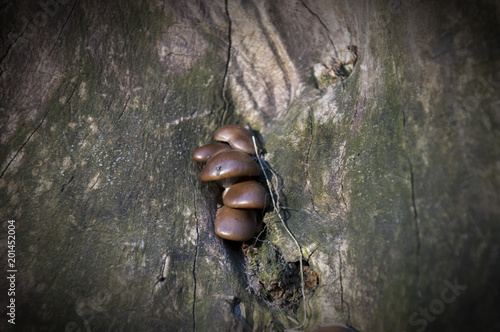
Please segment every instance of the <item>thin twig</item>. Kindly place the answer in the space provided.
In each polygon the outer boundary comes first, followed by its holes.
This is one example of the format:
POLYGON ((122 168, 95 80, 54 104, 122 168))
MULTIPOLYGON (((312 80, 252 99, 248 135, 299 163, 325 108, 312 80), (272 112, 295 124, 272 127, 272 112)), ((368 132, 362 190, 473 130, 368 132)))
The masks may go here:
POLYGON ((300 257, 299 259, 300 265, 301 293, 302 292, 304 312, 304 318, 302 323, 296 328, 300 328, 304 326, 307 318, 307 305, 305 293, 305 287, 303 271, 303 257, 301 245, 292 233, 286 224, 280 212, 279 201, 276 200, 273 191, 274 187, 268 178, 265 170, 257 147, 256 140, 254 135, 252 135, 253 144, 259 164, 263 172, 270 194, 273 207, 281 222, 283 226, 289 235, 295 243, 298 249, 300 257))

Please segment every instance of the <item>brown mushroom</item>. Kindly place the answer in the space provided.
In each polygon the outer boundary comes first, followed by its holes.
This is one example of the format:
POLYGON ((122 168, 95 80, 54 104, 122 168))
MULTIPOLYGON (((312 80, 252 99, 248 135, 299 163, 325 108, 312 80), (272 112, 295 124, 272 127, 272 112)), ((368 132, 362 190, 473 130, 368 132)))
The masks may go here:
POLYGON ((215 231, 216 235, 224 239, 235 241, 247 241, 251 239, 262 230, 262 224, 258 219, 256 210, 238 209, 234 209, 224 206, 218 210, 214 223, 215 231))
POLYGON ((266 190, 259 182, 252 180, 248 181, 240 182, 233 185, 224 193, 223 200, 224 205, 232 208, 249 209, 264 209, 268 207, 269 203, 269 196, 266 190))
POLYGON ((219 152, 230 149, 232 148, 227 144, 225 143, 211 143, 203 146, 197 149, 193 154, 193 160, 200 162, 207 162, 211 157, 219 152))
POLYGON ((242 178, 249 177, 258 176, 263 173, 257 163, 247 154, 238 150, 229 149, 231 150, 225 150, 218 153, 209 159, 207 163, 201 171, 200 178, 203 181, 221 181, 222 185, 227 188, 242 178))
POLYGON ((251 133, 248 130, 241 126, 232 124, 234 125, 226 125, 220 128, 215 132, 214 136, 215 140, 223 142, 227 142, 231 147, 255 156, 255 149, 254 147, 251 133))

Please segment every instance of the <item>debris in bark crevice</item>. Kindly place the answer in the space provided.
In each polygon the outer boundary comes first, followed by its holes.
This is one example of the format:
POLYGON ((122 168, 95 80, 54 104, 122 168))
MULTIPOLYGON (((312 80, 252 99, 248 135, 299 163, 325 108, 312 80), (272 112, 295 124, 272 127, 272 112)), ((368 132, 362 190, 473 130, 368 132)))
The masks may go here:
MULTIPOLYGON (((277 310, 283 310, 294 313, 296 312, 302 300, 302 295, 300 275, 300 262, 287 262, 275 246, 270 241, 266 241, 250 246, 244 246, 243 249, 245 256, 245 271, 248 283, 248 291, 265 302, 271 307, 277 310)), ((314 291, 318 285, 318 277, 315 271, 311 267, 305 259, 302 263, 306 295, 314 291)))
POLYGON ((339 81, 341 81, 349 77, 353 71, 358 59, 358 53, 357 46, 353 45, 349 45, 346 50, 339 52, 338 56, 329 55, 323 58, 320 63, 316 63, 313 67, 313 72, 317 83, 317 87, 321 90, 325 90, 329 86, 339 81))

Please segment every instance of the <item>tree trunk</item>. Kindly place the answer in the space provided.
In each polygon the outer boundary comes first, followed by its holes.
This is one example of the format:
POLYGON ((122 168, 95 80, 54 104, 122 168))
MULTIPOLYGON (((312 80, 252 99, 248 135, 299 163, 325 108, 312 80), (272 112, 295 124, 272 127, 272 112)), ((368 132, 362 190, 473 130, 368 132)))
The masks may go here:
POLYGON ((287 329, 311 329, 337 321, 361 331, 422 331, 497 330, 499 301, 500 179, 500 41, 499 2, 492 1, 463 2, 283 0, 277 1, 154 1, 5 1, 1 6, 0 77, 0 175, 2 262, 7 262, 1 284, 2 330, 37 331, 281 331, 287 329), (243 246, 218 239, 213 230, 219 188, 199 180, 200 165, 190 159, 195 148, 213 141, 213 133, 221 124, 249 124, 263 143, 265 163, 274 171, 275 194, 279 196, 282 218, 301 247, 301 252, 277 215, 270 210, 265 217, 267 228, 264 236, 243 246), (342 59, 349 51, 358 55, 352 73, 324 83, 312 74, 315 64, 342 59), (306 317, 297 280, 301 258, 306 278, 306 317), (8 305, 15 300, 15 325, 11 324, 8 305), (10 275, 15 277, 15 295, 12 291, 10 275))

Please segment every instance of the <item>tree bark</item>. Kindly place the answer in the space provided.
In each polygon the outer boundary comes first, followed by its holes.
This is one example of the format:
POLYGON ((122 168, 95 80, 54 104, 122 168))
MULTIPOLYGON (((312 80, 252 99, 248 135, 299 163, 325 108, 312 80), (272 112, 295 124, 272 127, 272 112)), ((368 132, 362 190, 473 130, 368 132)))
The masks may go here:
POLYGON ((15 250, 15 265, 4 269, 4 276, 15 274, 15 295, 7 296, 11 282, 5 276, 1 283, 2 330, 71 331, 263 331, 299 329, 309 330, 338 321, 361 331, 420 331, 499 330, 497 310, 499 306, 500 168, 500 40, 499 4, 494 1, 450 1, 445 3, 410 1, 258 1, 133 1, 51 0, 39 2, 25 0, 0 4, 1 23, 0 66, 0 175, 2 262, 15 250), (228 123, 249 124, 263 143, 265 163, 272 169, 285 223, 301 246, 301 253, 275 213, 267 212, 265 237, 247 247, 221 240, 212 232, 219 188, 198 180, 201 167, 190 158, 195 148, 213 141, 213 132, 228 123), (299 292, 287 293, 296 283, 277 287, 294 299, 269 296, 269 287, 302 260, 319 278, 306 289, 306 318, 299 292), (320 87, 313 74, 314 64, 341 57, 349 50, 356 50, 357 60, 351 75, 320 87), (15 325, 10 324, 7 307, 15 299, 15 325), (15 249, 8 243, 9 225, 15 225, 15 249))

